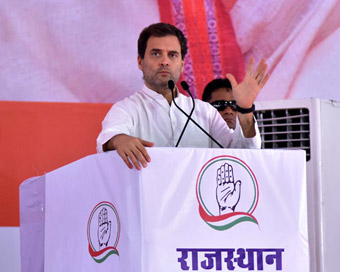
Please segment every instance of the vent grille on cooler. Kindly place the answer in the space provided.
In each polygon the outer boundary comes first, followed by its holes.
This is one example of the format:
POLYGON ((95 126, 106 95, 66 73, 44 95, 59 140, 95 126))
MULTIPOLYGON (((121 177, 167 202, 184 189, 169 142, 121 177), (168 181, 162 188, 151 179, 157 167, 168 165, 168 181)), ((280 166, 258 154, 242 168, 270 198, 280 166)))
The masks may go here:
POLYGON ((311 156, 310 139, 310 126, 309 109, 305 108, 293 108, 291 109, 280 109, 258 110, 254 113, 257 120, 262 140, 262 148, 268 149, 302 149, 306 150, 306 160, 309 161, 311 156))

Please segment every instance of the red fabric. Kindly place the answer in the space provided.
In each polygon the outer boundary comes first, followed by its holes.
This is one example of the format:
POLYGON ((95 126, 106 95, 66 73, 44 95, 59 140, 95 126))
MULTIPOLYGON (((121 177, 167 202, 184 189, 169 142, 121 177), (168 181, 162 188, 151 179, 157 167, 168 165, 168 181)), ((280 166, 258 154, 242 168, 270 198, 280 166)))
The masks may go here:
POLYGON ((234 29, 232 23, 230 15, 221 1, 222 0, 214 0, 215 8, 215 13, 217 25, 218 33, 219 45, 220 57, 222 69, 222 74, 225 78, 226 73, 230 73, 234 75, 238 83, 243 79, 245 71, 244 66, 243 57, 239 46, 237 42, 234 29))
POLYGON ((160 21, 164 23, 173 24, 174 24, 174 21, 172 9, 172 1, 170 0, 158 0, 158 4, 160 16, 160 21))
MULTIPOLYGON (((184 23, 185 33, 188 40, 188 46, 190 58, 190 70, 194 72, 187 74, 187 76, 193 79, 193 82, 189 82, 190 87, 196 97, 201 98, 204 88, 209 81, 216 77, 224 76, 228 73, 232 73, 239 82, 244 77, 244 67, 242 54, 237 42, 229 13, 230 6, 224 4, 221 0, 217 0, 207 3, 203 0, 180 1, 176 0, 158 0, 160 16, 160 21, 172 24, 176 24, 184 23), (221 66, 222 74, 214 74, 212 58, 207 24, 206 5, 210 5, 210 9, 213 3, 215 11, 216 28, 218 37, 219 59, 219 65, 221 66), (184 17, 183 23, 178 13, 179 4, 182 8, 184 17), (177 13, 174 14, 175 5, 177 8, 177 13)), ((180 81, 184 79, 186 75, 181 75, 180 81)))
POLYGON ((205 86, 214 76, 212 71, 212 67, 211 63, 209 43, 206 21, 205 9, 203 0, 195 1, 183 1, 183 7, 186 27, 187 33, 188 43, 190 52, 194 74, 196 90, 197 97, 201 97, 205 86))

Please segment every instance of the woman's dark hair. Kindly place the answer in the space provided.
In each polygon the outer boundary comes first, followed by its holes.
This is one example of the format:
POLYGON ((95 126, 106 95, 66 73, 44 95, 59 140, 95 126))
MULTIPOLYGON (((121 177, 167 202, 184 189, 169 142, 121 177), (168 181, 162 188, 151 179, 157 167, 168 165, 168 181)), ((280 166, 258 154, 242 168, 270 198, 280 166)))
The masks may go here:
POLYGON ((232 90, 232 87, 230 82, 227 78, 223 79, 222 78, 218 78, 209 82, 204 89, 204 91, 202 96, 202 100, 208 102, 211 98, 211 94, 217 89, 222 88, 226 88, 232 90))
POLYGON ((183 61, 187 51, 187 40, 181 30, 180 30, 176 27, 170 24, 164 23, 156 23, 144 28, 139 37, 138 42, 138 53, 141 58, 144 59, 144 57, 148 39, 152 36, 157 37, 171 36, 175 36, 178 38, 181 48, 181 57, 183 61))

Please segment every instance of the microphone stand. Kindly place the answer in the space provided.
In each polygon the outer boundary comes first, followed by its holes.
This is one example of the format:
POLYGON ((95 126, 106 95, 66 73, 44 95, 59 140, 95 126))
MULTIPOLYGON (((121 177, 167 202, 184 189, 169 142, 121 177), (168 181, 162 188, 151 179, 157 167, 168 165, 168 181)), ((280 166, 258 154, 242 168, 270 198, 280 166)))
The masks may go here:
MULTIPOLYGON (((195 101, 190 91, 189 92, 189 87, 187 83, 184 81, 182 81, 181 84, 184 90, 188 92, 192 100, 192 105, 193 103, 192 109, 185 124, 180 136, 175 147, 178 147, 179 143, 190 120, 192 115, 195 108, 195 101)), ((173 89, 172 91, 172 95, 174 104, 176 105, 174 101, 173 89)))
MULTIPOLYGON (((180 140, 183 134, 189 120, 190 120, 199 128, 215 143, 221 148, 225 148, 219 143, 208 133, 195 121, 191 118, 191 116, 195 106, 194 99, 188 87, 185 89, 189 94, 190 95, 193 102, 193 107, 189 115, 182 110, 177 104, 175 101, 174 96, 174 89, 175 85, 173 81, 171 80, 168 81, 168 86, 171 91, 172 96, 172 100, 174 104, 188 119, 183 130, 179 139, 180 140)), ((179 142, 178 140, 176 147, 178 146, 179 142)), ((185 82, 186 85, 185 88, 187 85, 185 82)))

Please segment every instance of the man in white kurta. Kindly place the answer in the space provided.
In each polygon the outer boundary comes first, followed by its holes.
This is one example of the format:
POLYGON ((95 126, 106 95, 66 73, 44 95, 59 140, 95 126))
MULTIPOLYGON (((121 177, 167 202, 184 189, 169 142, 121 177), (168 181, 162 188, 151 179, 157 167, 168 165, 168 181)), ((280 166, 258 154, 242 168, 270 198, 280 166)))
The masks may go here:
MULTIPOLYGON (((98 137, 97 142, 97 152, 103 152, 102 146, 113 137, 120 134, 133 135, 136 137, 152 142, 158 147, 174 147, 178 140, 188 118, 173 104, 169 105, 168 101, 161 95, 153 91, 144 85, 142 90, 127 98, 116 103, 107 114, 102 124, 103 128, 98 137)), ((238 122, 236 126, 235 131, 229 128, 216 109, 209 104, 197 99, 195 101, 195 108, 192 117, 199 125, 224 147, 235 148, 260 148, 261 142, 257 126, 256 127, 256 136, 251 138, 245 138, 238 122)), ((178 147, 200 147, 204 148, 215 147, 219 147, 192 122, 190 121, 179 143, 178 147)), ((189 115, 192 107, 192 99, 179 93, 174 102, 180 107, 189 115)))
MULTIPOLYGON (((186 116, 173 105, 169 82, 177 83, 183 70, 184 64, 184 58, 187 52, 187 40, 179 29, 171 25, 163 23, 147 26, 141 33, 138 40, 138 67, 142 71, 145 85, 141 91, 115 104, 108 113, 103 122, 103 129, 97 140, 97 151, 116 150, 127 166, 139 170, 147 165, 151 160, 146 148, 154 146, 169 147, 175 145, 187 120, 186 116)), ((232 85, 233 93, 238 109, 237 123, 234 132, 230 129, 216 110, 207 103, 197 100, 195 109, 192 118, 218 141, 223 147, 242 148, 260 148, 260 136, 253 115, 255 98, 269 77, 266 73, 267 65, 263 59, 253 72, 254 59, 252 59, 247 68, 246 76, 239 85, 231 74, 226 75, 232 85)), ((214 147, 212 140, 190 121, 179 146, 184 147, 214 147)), ((188 115, 191 111, 192 103, 191 99, 179 93, 176 86, 173 91, 177 103, 188 115)))

